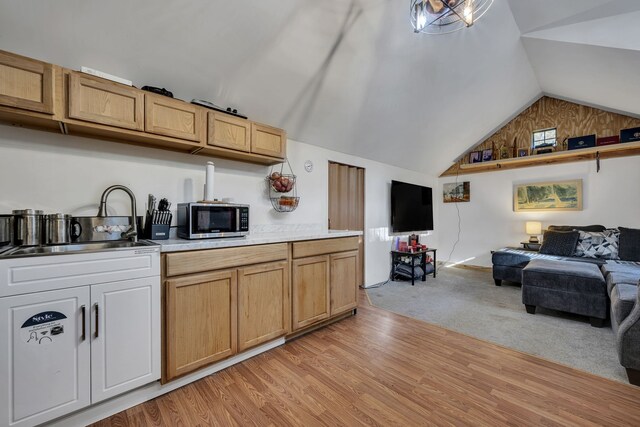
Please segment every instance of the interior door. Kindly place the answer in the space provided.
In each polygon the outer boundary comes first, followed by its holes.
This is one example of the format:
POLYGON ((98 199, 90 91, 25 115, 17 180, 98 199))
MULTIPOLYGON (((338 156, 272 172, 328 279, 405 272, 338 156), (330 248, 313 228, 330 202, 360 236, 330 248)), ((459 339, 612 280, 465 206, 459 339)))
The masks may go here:
POLYGON ((160 364, 161 348, 160 313, 160 277, 144 278, 91 286, 91 319, 92 403, 96 403, 156 380, 160 378, 161 368, 160 364))
MULTIPOLYGON (((333 230, 355 230, 364 231, 365 207, 365 169, 357 167, 329 161, 329 210, 328 229, 333 230)), ((358 286, 363 285, 364 279, 364 238, 360 235, 357 280, 358 286)))
POLYGON ((89 286, 0 298, 0 425, 10 426, 32 426, 45 422, 90 405, 90 345, 88 328, 89 286))

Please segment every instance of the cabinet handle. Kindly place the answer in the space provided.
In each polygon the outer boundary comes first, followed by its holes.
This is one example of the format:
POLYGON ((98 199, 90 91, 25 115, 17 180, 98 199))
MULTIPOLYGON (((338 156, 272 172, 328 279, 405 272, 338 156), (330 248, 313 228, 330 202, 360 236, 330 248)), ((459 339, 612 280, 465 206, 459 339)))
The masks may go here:
POLYGON ((85 305, 82 305, 81 307, 82 327, 81 341, 85 341, 86 339, 86 309, 85 305))
POLYGON ((94 337, 97 338, 98 338, 99 334, 99 306, 96 302, 94 305, 95 309, 95 333, 94 337))

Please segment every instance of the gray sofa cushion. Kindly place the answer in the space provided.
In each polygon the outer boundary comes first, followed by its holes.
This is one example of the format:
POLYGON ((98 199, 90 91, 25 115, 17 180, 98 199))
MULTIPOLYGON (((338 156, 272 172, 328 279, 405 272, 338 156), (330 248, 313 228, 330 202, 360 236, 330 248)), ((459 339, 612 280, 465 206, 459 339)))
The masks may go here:
POLYGON ((492 261, 493 265, 509 266, 511 267, 522 268, 528 264, 533 259, 543 259, 554 260, 573 261, 601 265, 606 263, 608 261, 595 258, 569 257, 564 257, 552 255, 542 254, 538 252, 530 251, 514 248, 502 248, 492 253, 492 261))
POLYGON ((615 285, 611 293, 611 306, 612 320, 618 325, 628 317, 633 308, 637 298, 638 288, 636 285, 622 284, 615 285))
POLYGON ((615 272, 628 273, 633 274, 640 273, 640 262, 635 262, 615 260, 608 260, 602 265, 601 270, 605 276, 611 272, 615 272))
POLYGON ((541 258, 544 259, 561 259, 561 257, 550 255, 546 255, 536 252, 513 248, 503 248, 496 251, 492 254, 492 261, 494 265, 508 266, 522 268, 528 264, 531 259, 541 258))
POLYGON ((574 254, 580 233, 577 231, 546 231, 543 238, 543 242, 540 248, 540 253, 542 254, 562 256, 571 256, 574 254))
POLYGON ((533 259, 523 270, 523 285, 547 288, 566 292, 600 294, 605 295, 606 289, 605 281, 598 266, 590 263, 570 262, 559 260, 533 259))
POLYGON ((561 226, 551 225, 546 229, 550 230, 561 231, 570 231, 575 230, 591 232, 599 232, 603 231, 607 228, 601 225, 578 226, 561 226))
POLYGON ((598 266, 594 264, 556 260, 534 259, 522 271, 522 302, 526 305, 537 306, 579 314, 595 318, 606 319, 607 315, 608 301, 604 280, 598 266))
POLYGON ((620 232, 619 255, 620 259, 628 261, 640 261, 640 229, 634 229, 622 227, 619 227, 620 232))
POLYGON ((640 272, 635 273, 615 272, 611 272, 606 275, 607 292, 611 297, 611 292, 614 286, 618 284, 624 284, 637 285, 640 280, 640 272))
POLYGON ((492 254, 492 261, 493 265, 504 266, 509 266, 514 267, 521 268, 527 265, 531 259, 532 252, 518 250, 515 249, 504 248, 496 251, 492 254))

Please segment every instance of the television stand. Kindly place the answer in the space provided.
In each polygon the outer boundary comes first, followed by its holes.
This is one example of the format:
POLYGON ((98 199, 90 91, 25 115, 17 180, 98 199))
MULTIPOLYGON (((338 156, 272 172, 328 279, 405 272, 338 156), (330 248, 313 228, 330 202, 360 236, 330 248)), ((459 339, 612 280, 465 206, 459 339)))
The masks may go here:
POLYGON ((403 262, 399 259, 406 256, 411 258, 412 275, 411 280, 413 287, 415 284, 415 276, 413 273, 414 259, 420 257, 420 266, 425 274, 423 274, 422 281, 426 281, 426 258, 427 253, 433 253, 433 277, 436 278, 436 253, 437 249, 433 248, 428 249, 415 252, 406 252, 393 250, 391 251, 392 263, 390 274, 390 280, 393 280, 394 273, 396 266, 403 262))

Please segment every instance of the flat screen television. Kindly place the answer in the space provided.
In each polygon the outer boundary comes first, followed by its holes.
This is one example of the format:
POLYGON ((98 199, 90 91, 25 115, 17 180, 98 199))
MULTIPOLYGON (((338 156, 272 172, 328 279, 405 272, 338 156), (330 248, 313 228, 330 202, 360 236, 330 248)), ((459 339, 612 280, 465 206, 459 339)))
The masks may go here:
POLYGON ((432 188, 396 181, 391 181, 391 227, 393 233, 426 231, 433 230, 433 215, 432 188))

